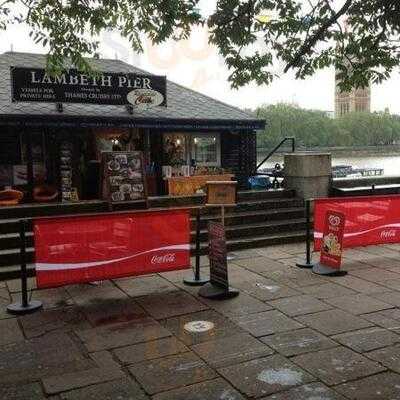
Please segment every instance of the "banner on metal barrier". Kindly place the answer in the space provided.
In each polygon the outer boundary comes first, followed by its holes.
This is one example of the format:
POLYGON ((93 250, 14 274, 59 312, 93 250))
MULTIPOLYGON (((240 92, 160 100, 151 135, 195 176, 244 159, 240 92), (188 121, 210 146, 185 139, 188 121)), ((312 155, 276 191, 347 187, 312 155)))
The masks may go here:
POLYGON ((327 210, 325 218, 325 224, 321 249, 320 262, 322 265, 337 269, 340 269, 342 256, 342 246, 345 222, 345 217, 343 213, 327 210))
POLYGON ((53 287, 76 283, 80 283, 189 268, 190 264, 190 235, 189 210, 174 210, 169 211, 109 214, 92 216, 40 219, 34 221, 34 229, 36 276, 38 288, 53 287))
POLYGON ((314 251, 320 251, 324 229, 325 217, 328 210, 339 212, 343 214, 345 218, 345 224, 343 238, 343 248, 390 243, 400 243, 400 195, 393 195, 389 196, 374 196, 339 198, 327 198, 315 200, 314 207, 314 251))

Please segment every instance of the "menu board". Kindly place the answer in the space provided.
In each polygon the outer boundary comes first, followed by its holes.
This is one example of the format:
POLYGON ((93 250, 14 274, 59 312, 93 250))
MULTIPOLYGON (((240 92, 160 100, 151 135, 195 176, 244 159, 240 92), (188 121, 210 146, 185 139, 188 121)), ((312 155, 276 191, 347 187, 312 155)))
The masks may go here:
POLYGON ((143 153, 138 151, 128 152, 119 151, 117 152, 102 152, 102 181, 101 185, 102 193, 102 198, 111 202, 119 202, 141 200, 147 200, 147 192, 143 162, 143 153))
POLYGON ((229 288, 228 278, 227 261, 227 251, 226 242, 225 229, 223 224, 218 222, 210 222, 208 226, 209 244, 210 277, 210 282, 213 284, 228 290, 229 288))

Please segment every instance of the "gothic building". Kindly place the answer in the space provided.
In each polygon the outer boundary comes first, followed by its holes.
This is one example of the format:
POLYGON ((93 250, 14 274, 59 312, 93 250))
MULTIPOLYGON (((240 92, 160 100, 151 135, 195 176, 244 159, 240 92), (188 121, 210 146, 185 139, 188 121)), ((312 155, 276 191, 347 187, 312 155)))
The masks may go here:
POLYGON ((371 106, 371 85, 365 88, 361 88, 353 89, 349 92, 345 92, 341 91, 338 84, 339 82, 337 77, 335 75, 335 117, 339 117, 350 112, 370 112, 371 106))

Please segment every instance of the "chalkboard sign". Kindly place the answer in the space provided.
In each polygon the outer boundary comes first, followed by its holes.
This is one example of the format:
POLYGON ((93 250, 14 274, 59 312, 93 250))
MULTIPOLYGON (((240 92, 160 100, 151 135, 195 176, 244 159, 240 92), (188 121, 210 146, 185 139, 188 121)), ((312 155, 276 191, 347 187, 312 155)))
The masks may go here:
POLYGON ((226 244, 225 229, 223 224, 218 222, 210 222, 208 226, 209 244, 210 275, 210 283, 212 284, 229 290, 227 263, 227 249, 226 244))
POLYGON ((101 190, 103 199, 112 202, 120 202, 140 200, 147 200, 147 193, 146 182, 144 173, 143 158, 143 153, 138 151, 130 152, 117 152, 102 152, 101 180, 101 190))

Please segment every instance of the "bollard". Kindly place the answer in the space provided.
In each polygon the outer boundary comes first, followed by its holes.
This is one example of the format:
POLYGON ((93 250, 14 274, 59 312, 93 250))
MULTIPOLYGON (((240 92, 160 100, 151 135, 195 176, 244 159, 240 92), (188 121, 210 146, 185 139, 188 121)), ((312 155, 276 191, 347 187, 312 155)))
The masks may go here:
POLYGON ((311 257, 311 236, 310 225, 311 203, 311 199, 307 199, 309 200, 306 200, 306 258, 305 262, 301 263, 303 262, 296 263, 296 266, 300 268, 309 268, 311 269, 316 264, 312 262, 311 257))
POLYGON ((187 277, 183 279, 184 284, 191 286, 202 286, 210 280, 206 278, 201 278, 200 271, 200 221, 201 223, 200 216, 200 208, 197 208, 196 213, 196 235, 195 242, 196 240, 195 247, 195 267, 194 276, 187 277))
POLYGON ((20 252, 21 274, 21 291, 22 299, 21 303, 13 303, 7 306, 7 311, 11 314, 21 315, 34 312, 42 307, 42 302, 35 300, 29 301, 28 298, 27 277, 26 260, 26 220, 20 220, 20 252))

